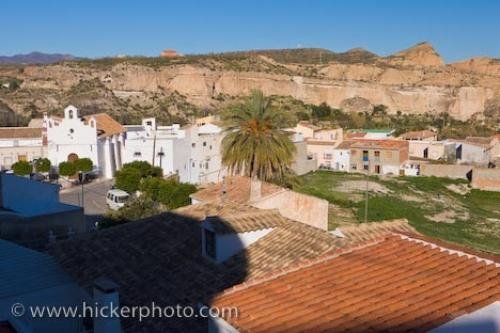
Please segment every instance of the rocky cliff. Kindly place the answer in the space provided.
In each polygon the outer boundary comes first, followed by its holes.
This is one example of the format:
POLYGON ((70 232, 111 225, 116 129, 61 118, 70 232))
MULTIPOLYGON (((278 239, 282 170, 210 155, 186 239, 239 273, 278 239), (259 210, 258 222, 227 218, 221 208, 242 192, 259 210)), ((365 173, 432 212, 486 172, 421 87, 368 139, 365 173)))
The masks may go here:
POLYGON ((123 114, 148 110, 175 114, 190 109, 216 108, 227 98, 246 95, 253 89, 262 89, 265 94, 288 96, 313 104, 326 103, 333 107, 342 108, 352 111, 366 111, 379 104, 387 105, 389 112, 420 113, 447 113, 458 119, 465 120, 471 117, 482 117, 486 109, 491 114, 498 114, 500 102, 500 60, 485 58, 478 58, 446 65, 429 43, 422 43, 388 57, 380 57, 359 48, 343 53, 336 53, 326 50, 311 50, 258 51, 217 55, 179 57, 171 59, 139 59, 133 58, 86 61, 71 61, 44 66, 0 67, 0 80, 14 78, 21 83, 17 89, 0 89, 0 101, 15 112, 26 114, 28 105, 40 112, 59 109, 69 102, 94 110, 114 110, 123 114))

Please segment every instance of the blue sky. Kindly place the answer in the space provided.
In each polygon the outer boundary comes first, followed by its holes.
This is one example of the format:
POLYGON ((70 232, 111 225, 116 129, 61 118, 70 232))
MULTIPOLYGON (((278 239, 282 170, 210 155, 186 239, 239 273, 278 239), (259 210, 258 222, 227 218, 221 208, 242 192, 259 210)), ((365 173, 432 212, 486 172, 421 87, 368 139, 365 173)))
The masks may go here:
POLYGON ((122 54, 137 55, 157 55, 163 48, 173 48, 183 53, 199 53, 270 48, 321 47, 341 52, 354 47, 362 47, 381 55, 387 55, 422 41, 430 41, 447 62, 459 60, 478 55, 485 55, 500 58, 500 0, 454 1, 437 0, 403 1, 333 1, 293 1, 259 1, 157 1, 143 0, 133 1, 95 0, 55 1, 48 0, 18 1, 2 1, 0 8, 0 20, 3 30, 0 34, 0 55, 9 55, 34 51, 68 53, 79 56, 94 57, 122 54))

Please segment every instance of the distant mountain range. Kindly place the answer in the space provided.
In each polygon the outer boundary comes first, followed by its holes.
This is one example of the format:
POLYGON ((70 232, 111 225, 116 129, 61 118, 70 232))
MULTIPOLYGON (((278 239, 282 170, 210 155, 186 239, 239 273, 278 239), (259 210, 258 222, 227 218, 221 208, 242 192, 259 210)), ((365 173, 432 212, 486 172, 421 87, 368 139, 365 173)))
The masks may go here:
POLYGON ((18 54, 11 56, 0 56, 0 63, 21 64, 47 64, 65 60, 72 60, 77 58, 72 55, 66 54, 56 54, 58 53, 50 54, 38 52, 32 52, 28 54, 18 54))

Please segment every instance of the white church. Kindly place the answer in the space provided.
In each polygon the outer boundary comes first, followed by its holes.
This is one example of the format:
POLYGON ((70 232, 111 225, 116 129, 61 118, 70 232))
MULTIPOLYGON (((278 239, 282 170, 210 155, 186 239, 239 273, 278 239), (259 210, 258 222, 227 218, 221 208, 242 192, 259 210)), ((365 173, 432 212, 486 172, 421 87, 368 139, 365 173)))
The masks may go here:
POLYGON ((57 165, 64 161, 71 161, 81 158, 90 158, 96 168, 98 168, 102 176, 106 178, 112 178, 116 170, 120 169, 122 165, 122 157, 124 146, 124 129, 122 125, 117 122, 107 114, 101 113, 80 117, 77 108, 71 105, 65 108, 63 118, 51 116, 44 116, 44 125, 46 129, 47 137, 47 145, 48 157, 53 165, 57 165))

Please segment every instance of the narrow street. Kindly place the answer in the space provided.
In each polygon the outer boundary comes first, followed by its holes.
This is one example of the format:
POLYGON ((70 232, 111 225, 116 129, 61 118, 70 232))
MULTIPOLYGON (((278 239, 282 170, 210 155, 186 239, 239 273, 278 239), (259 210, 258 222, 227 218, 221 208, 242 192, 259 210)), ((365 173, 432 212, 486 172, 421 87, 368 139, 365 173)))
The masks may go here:
MULTIPOLYGON (((106 199, 106 194, 109 189, 111 189, 113 182, 112 180, 103 180, 83 185, 83 191, 84 211, 86 218, 87 230, 91 230, 95 229, 95 222, 99 221, 107 210, 106 199)), ((78 206, 82 206, 82 189, 79 185, 62 191, 60 193, 60 198, 61 202, 78 206)))

